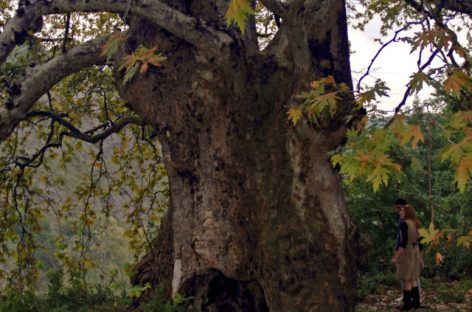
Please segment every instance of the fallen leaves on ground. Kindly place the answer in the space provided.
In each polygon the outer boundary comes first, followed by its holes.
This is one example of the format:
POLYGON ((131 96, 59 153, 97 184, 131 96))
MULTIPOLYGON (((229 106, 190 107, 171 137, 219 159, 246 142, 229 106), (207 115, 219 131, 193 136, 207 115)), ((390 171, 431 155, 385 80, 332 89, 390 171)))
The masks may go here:
MULTIPOLYGON (((423 285, 421 297, 423 308, 416 310, 427 312, 431 311, 446 312, 468 312, 472 311, 472 288, 465 288, 457 281, 453 282, 440 282, 429 285, 423 285)), ((377 293, 367 295, 357 303, 356 312, 363 312, 376 311, 381 312, 394 311, 398 311, 402 304, 402 293, 400 287, 396 289, 390 288, 377 293)))

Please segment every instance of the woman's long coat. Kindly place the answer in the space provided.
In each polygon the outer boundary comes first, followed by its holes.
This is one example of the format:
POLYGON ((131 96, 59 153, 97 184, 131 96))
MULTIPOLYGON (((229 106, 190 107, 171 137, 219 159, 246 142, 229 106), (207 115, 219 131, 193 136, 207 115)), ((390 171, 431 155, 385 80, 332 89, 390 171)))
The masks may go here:
POLYGON ((408 228, 408 241, 406 247, 404 251, 398 259, 396 266, 396 277, 401 280, 418 280, 420 275, 421 268, 420 267, 420 261, 421 257, 418 242, 419 235, 415 225, 412 220, 405 220, 408 228))

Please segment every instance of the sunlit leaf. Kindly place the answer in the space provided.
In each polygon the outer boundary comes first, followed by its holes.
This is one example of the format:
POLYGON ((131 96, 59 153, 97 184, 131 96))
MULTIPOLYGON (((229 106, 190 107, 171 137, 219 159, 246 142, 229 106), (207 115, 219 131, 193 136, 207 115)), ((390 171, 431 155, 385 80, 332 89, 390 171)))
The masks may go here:
POLYGON ((439 230, 435 229, 434 223, 430 223, 429 228, 421 228, 418 230, 419 234, 422 238, 421 242, 426 245, 431 244, 436 244, 438 243, 442 233, 439 230))

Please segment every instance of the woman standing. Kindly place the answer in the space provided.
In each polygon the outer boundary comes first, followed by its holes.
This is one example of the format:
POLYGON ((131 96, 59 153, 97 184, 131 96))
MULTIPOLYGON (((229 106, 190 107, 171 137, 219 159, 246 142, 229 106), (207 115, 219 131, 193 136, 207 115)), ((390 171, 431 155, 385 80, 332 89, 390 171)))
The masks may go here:
POLYGON ((418 244, 418 239, 419 237, 418 230, 421 226, 421 223, 416 216, 416 212, 413 206, 409 205, 403 205, 399 211, 400 219, 405 222, 400 222, 399 234, 400 236, 400 243, 391 261, 396 265, 396 277, 403 282, 403 303, 402 311, 407 311, 414 307, 419 307, 419 297, 418 284, 421 268, 421 256, 418 244))

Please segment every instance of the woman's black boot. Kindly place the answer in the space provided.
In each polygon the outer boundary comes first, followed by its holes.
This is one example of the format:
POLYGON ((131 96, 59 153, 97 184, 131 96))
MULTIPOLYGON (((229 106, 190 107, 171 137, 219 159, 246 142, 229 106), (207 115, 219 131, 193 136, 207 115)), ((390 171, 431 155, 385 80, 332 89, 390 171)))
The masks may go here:
POLYGON ((420 308, 420 296, 419 287, 413 287, 412 290, 412 307, 416 309, 420 308))
POLYGON ((403 291, 403 306, 401 309, 401 311, 408 311, 412 309, 412 292, 411 290, 409 291, 403 291))

